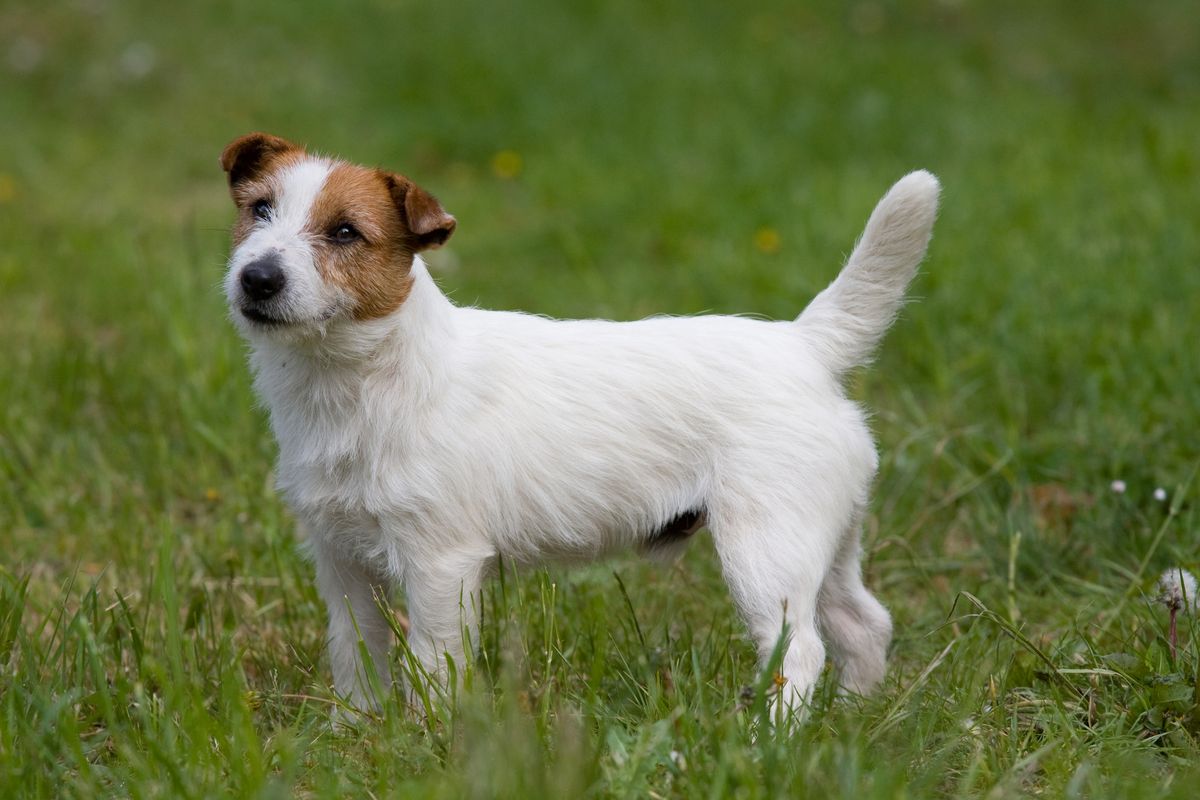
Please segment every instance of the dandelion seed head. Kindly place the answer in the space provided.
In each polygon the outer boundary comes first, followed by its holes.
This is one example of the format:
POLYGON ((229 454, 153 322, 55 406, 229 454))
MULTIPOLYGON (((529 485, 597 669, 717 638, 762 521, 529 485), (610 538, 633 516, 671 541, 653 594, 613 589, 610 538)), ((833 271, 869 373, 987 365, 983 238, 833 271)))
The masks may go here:
POLYGON ((1169 609, 1189 611, 1200 608, 1197 597, 1198 582, 1195 576, 1184 568, 1174 567, 1163 572, 1158 581, 1158 601, 1169 609))
POLYGON ((22 36, 11 45, 8 52, 8 64, 13 71, 26 76, 36 71, 43 62, 45 54, 45 48, 36 40, 30 37, 22 36))
POLYGON ((1118 494, 1125 494, 1127 487, 1125 481, 1118 479, 1113 481, 1110 485, 1111 491, 1118 494))
POLYGON ((123 74, 130 79, 139 80, 148 76, 156 67, 158 58, 155 48, 147 42, 135 42, 127 47, 121 55, 119 61, 119 66, 123 74))
POLYGON ((1161 487, 1158 487, 1154 490, 1153 495, 1154 499, 1159 502, 1165 502, 1167 499, 1167 493, 1165 489, 1161 487))

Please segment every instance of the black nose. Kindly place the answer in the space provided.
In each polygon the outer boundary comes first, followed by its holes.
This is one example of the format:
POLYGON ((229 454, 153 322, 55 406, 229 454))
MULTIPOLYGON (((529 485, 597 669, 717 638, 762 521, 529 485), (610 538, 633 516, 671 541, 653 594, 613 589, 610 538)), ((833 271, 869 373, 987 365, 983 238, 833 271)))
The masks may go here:
POLYGON ((277 256, 271 255, 259 259, 249 264, 242 270, 240 278, 241 285, 248 297, 254 300, 264 300, 278 293, 285 285, 286 279, 277 256))

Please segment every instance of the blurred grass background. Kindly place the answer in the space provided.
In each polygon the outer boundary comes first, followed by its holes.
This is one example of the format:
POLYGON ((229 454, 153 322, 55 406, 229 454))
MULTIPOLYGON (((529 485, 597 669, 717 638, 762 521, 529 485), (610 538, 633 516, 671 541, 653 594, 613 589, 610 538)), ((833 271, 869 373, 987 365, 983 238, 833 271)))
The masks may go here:
POLYGON ((0 7, 0 364, 0 777, 11 796, 413 795, 536 796, 1192 796, 1198 772, 1197 646, 1190 617, 1174 659, 1164 643, 1165 616, 1142 596, 1160 569, 1200 562, 1193 478, 1200 456, 1200 364, 1195 316, 1200 305, 1200 23, 1188 2, 767 2, 746 6, 705 2, 193 3, 4 0, 0 7), (854 392, 875 411, 884 464, 868 532, 870 580, 899 622, 891 679, 879 699, 822 703, 795 741, 755 740, 739 698, 756 673, 705 540, 671 571, 626 558, 583 570, 526 574, 492 590, 495 609, 471 691, 459 710, 422 727, 391 708, 384 722, 330 732, 320 608, 289 517, 270 486, 274 448, 218 292, 232 212, 216 157, 228 139, 256 128, 414 177, 460 219, 456 237, 432 262, 441 284, 458 302, 560 315, 629 319, 653 313, 748 312, 790 318, 835 274, 876 199, 905 170, 928 167, 944 181, 943 213, 913 302, 854 392))

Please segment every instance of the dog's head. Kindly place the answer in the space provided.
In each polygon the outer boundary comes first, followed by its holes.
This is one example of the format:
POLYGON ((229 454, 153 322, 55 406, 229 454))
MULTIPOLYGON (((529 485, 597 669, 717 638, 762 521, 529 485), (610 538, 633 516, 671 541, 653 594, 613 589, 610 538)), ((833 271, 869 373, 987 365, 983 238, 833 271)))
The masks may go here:
POLYGON ((454 231, 456 222, 432 196, 404 176, 308 154, 302 147, 269 134, 253 133, 232 141, 220 156, 237 210, 225 289, 235 323, 248 335, 285 335, 290 338, 315 334, 343 320, 361 321, 388 316, 402 306, 412 286, 411 267, 416 253, 442 245, 454 231))

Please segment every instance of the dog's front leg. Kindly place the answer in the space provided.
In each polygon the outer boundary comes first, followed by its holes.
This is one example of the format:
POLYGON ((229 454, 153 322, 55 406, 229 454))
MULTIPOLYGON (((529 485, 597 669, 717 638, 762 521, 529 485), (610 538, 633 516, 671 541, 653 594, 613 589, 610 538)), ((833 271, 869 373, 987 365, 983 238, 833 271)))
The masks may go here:
POLYGON ((329 657, 336 691, 354 706, 365 711, 378 709, 382 699, 374 689, 387 690, 391 682, 387 659, 391 640, 391 630, 379 605, 387 587, 373 572, 362 565, 318 544, 314 549, 319 591, 328 608, 329 624, 327 639, 329 657))
POLYGON ((452 660, 460 681, 468 653, 468 646, 473 649, 478 643, 478 627, 481 582, 487 565, 487 559, 461 554, 444 554, 434 562, 407 566, 405 573, 405 588, 410 624, 408 642, 413 654, 429 677, 444 686, 448 678, 447 659, 452 660))

